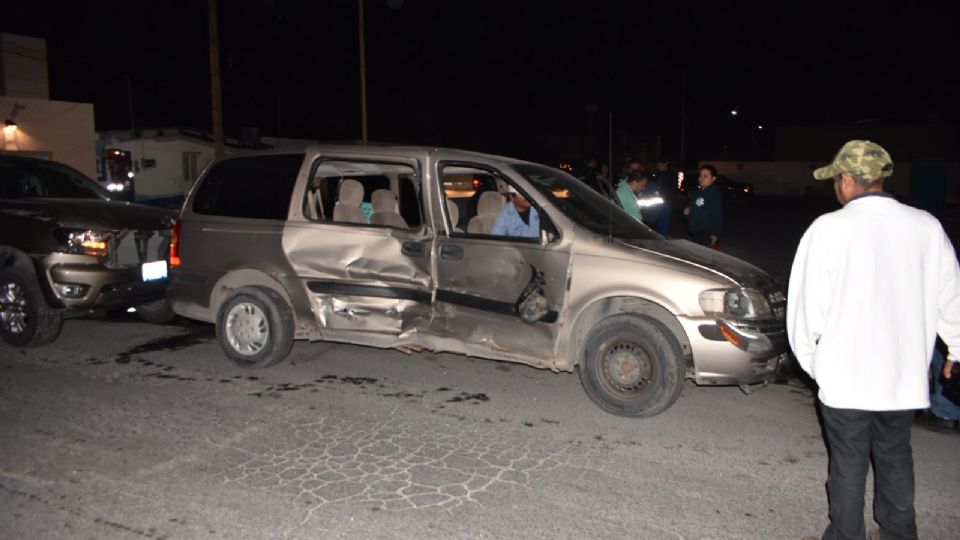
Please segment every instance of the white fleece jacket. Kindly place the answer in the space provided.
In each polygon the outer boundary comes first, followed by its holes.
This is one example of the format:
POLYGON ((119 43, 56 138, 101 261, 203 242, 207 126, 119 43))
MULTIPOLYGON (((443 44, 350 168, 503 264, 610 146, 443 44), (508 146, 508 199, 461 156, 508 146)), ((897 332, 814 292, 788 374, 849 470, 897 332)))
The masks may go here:
POLYGON ((953 356, 960 356, 960 272, 955 251, 938 221, 929 213, 901 204, 887 194, 870 194, 857 197, 839 210, 821 216, 812 223, 801 240, 792 267, 788 290, 787 323, 789 342, 802 368, 818 382, 820 400, 829 407, 875 411, 919 409, 929 407, 927 373, 937 333, 944 340, 953 356))

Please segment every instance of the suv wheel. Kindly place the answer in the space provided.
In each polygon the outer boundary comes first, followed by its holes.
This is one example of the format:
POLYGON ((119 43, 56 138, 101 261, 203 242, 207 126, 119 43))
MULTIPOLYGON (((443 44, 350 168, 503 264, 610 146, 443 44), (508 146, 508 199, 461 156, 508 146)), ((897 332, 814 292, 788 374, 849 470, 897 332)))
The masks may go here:
POLYGON ((62 317, 61 312, 47 305, 34 275, 26 269, 11 266, 0 270, 0 336, 7 344, 17 347, 31 347, 49 344, 57 338, 62 328, 62 317))
POLYGON ((581 382, 588 396, 601 408, 613 414, 630 417, 651 417, 669 408, 679 397, 685 377, 683 357, 675 339, 661 323, 649 318, 630 315, 619 315, 602 320, 588 337, 584 356, 578 369, 581 382))
POLYGON ((167 298, 151 302, 136 306, 136 312, 139 318, 144 321, 149 323, 160 324, 168 323, 174 319, 175 315, 173 311, 171 302, 167 298))
POLYGON ((249 287, 240 289, 223 303, 219 311, 216 328, 217 338, 225 352, 238 366, 248 368, 265 368, 282 361, 292 348, 294 324, 292 313, 284 299, 277 293, 271 289, 249 287))

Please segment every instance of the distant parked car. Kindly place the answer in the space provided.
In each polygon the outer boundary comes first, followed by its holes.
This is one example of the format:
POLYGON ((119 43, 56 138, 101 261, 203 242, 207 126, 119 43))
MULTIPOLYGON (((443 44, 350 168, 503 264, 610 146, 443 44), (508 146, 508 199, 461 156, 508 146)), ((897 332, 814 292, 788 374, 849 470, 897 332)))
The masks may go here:
POLYGON ((722 175, 718 175, 716 182, 723 192, 726 199, 743 199, 752 196, 754 191, 752 184, 733 180, 726 176, 722 175))
POLYGON ((135 306, 141 318, 153 322, 162 322, 174 316, 165 296, 168 283, 166 262, 173 221, 171 211, 113 200, 110 192, 81 173, 63 164, 47 160, 0 154, 0 339, 16 347, 38 346, 52 342, 61 333, 63 313, 103 309, 119 309, 135 306))
MULTIPOLYGON (((754 189, 751 183, 735 181, 724 175, 718 175, 715 182, 718 186, 723 191, 725 199, 738 200, 748 198, 754 194, 754 189)), ((686 174, 683 181, 680 186, 680 191, 688 194, 697 188, 697 170, 686 174)))

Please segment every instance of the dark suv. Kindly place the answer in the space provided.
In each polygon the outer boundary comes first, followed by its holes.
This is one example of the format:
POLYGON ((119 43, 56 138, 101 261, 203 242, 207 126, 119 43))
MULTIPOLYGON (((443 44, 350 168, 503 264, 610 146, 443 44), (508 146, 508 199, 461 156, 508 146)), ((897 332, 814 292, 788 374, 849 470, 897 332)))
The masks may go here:
POLYGON ((112 200, 108 191, 81 173, 65 165, 47 160, 0 154, 0 336, 7 344, 22 347, 51 343, 61 332, 63 313, 118 309, 135 306, 142 319, 154 322, 166 321, 173 316, 165 297, 168 284, 166 261, 173 219, 170 211, 112 200))

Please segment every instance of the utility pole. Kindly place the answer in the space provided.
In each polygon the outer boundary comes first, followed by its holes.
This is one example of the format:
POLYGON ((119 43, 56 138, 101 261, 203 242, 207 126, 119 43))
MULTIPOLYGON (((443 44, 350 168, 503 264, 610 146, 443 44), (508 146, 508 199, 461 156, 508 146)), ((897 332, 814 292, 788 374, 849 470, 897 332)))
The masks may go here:
POLYGON ((613 125, 613 115, 612 111, 608 111, 608 177, 606 180, 609 185, 611 193, 613 192, 614 166, 613 162, 614 150, 613 125))
POLYGON ((680 141, 679 162, 678 167, 681 174, 684 170, 685 165, 686 135, 686 71, 685 68, 682 72, 681 81, 681 92, 680 115, 680 141))
POLYGON ((214 143, 215 156, 219 158, 224 154, 224 143, 223 120, 221 87, 219 55, 218 18, 217 0, 208 0, 208 29, 212 108, 212 127, 214 143))
POLYGON ((360 63, 360 87, 361 109, 361 141, 362 145, 367 145, 368 141, 367 112, 366 79, 365 52, 365 46, 364 13, 363 0, 358 0, 359 47, 360 63))
POLYGON ((134 112, 132 96, 132 87, 131 76, 127 73, 126 78, 127 93, 130 124, 131 136, 134 136, 136 132, 136 126, 134 118, 134 112))

